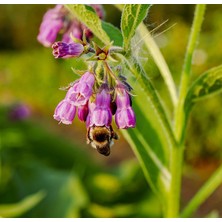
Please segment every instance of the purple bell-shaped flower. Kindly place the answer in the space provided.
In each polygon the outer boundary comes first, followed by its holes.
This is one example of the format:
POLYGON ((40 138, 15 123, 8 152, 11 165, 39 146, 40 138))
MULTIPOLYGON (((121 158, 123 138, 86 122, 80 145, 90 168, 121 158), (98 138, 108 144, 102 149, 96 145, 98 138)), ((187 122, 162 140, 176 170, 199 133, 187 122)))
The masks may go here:
POLYGON ((131 106, 130 96, 127 91, 124 87, 118 87, 116 91, 116 102, 117 108, 115 116, 115 121, 118 127, 119 128, 123 129, 135 127, 136 121, 135 113, 134 112, 131 106))

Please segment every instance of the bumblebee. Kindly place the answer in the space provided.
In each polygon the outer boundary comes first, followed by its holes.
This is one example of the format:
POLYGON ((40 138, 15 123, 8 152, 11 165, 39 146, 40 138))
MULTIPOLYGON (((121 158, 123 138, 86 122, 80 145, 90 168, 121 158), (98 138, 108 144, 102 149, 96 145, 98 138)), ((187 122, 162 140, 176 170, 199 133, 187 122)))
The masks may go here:
POLYGON ((109 127, 103 126, 91 126, 87 131, 87 142, 89 145, 90 143, 92 147, 97 149, 97 151, 103 155, 108 156, 110 155, 110 147, 113 143, 113 139, 117 140, 119 138, 118 136, 113 130, 112 126, 107 126, 109 127))

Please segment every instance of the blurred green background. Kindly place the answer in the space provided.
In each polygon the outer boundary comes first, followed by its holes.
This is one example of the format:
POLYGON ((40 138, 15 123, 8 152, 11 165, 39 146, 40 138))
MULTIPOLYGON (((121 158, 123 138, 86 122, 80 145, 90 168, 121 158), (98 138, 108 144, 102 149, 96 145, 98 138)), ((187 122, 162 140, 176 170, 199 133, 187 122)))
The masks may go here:
MULTIPOLYGON (((86 133, 85 124, 75 119, 73 124, 68 126, 57 123, 52 117, 55 107, 64 96, 64 92, 58 89, 67 85, 78 77, 70 69, 80 65, 80 61, 71 59, 65 60, 54 60, 51 48, 45 48, 38 43, 36 39, 43 14, 54 5, 0 5, 0 165, 0 216, 5 217, 161 217, 161 210, 159 201, 149 189, 137 161, 128 144, 120 134, 120 140, 115 143, 108 158, 100 155, 86 143, 86 133), (20 103, 29 110, 29 115, 25 118, 18 120, 12 117, 15 109, 20 103)), ((221 162, 222 133, 222 103, 221 94, 198 103, 192 111, 187 132, 185 163, 182 198, 182 205, 186 203, 221 162)), ((165 24, 156 29, 152 33, 162 52, 173 74, 174 79, 178 85, 194 9, 194 5, 153 5, 145 22, 150 31, 167 20, 165 24)), ((205 70, 221 63, 222 5, 208 5, 202 31, 193 62, 193 80, 205 70)), ((162 78, 150 55, 145 54, 142 48, 137 47, 140 56, 151 79, 168 107, 172 109, 162 78)), ((215 194, 201 206, 195 216, 200 217, 209 214, 215 216, 222 216, 221 204, 222 196, 222 188, 218 188, 215 194)), ((105 20, 119 27, 120 17, 120 12, 111 5, 104 5, 106 16, 105 20)))

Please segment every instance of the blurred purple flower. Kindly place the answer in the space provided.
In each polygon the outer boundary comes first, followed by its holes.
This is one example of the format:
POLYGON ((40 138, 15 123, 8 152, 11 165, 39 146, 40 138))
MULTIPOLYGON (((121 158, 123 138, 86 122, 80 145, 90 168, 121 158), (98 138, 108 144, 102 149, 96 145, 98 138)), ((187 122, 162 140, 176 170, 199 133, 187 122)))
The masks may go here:
POLYGON ((40 27, 39 33, 37 37, 38 41, 46 47, 50 47, 52 44, 56 39, 58 34, 63 27, 64 29, 64 20, 66 13, 66 11, 63 5, 55 5, 57 6, 52 9, 48 10, 44 16, 41 24, 40 27))
POLYGON ((24 104, 19 104, 12 106, 10 109, 8 114, 10 119, 13 120, 21 120, 25 119, 29 117, 31 112, 30 111, 29 107, 24 104))
POLYGON ((100 19, 104 19, 105 17, 105 12, 101 4, 90 4, 90 6, 94 8, 95 12, 96 12, 100 19))
POLYGON ((73 43, 73 41, 71 37, 69 36, 71 35, 76 38, 78 39, 82 39, 83 30, 81 26, 81 23, 78 21, 74 19, 71 21, 70 22, 69 26, 63 35, 62 40, 62 42, 69 43, 73 43))
MULTIPOLYGON (((70 36, 71 33, 75 38, 80 39, 82 39, 83 30, 85 30, 86 36, 89 40, 93 35, 91 31, 83 24, 71 16, 69 16, 70 12, 62 5, 57 5, 53 8, 48 10, 43 17, 42 23, 41 23, 38 36, 37 37, 38 41, 46 47, 49 47, 55 42, 58 35, 60 32, 63 36, 62 37, 62 42, 68 43, 72 43, 73 41, 70 36)), ((96 4, 91 5, 91 7, 93 7, 100 18, 103 19, 104 17, 104 11, 102 5, 96 4)))

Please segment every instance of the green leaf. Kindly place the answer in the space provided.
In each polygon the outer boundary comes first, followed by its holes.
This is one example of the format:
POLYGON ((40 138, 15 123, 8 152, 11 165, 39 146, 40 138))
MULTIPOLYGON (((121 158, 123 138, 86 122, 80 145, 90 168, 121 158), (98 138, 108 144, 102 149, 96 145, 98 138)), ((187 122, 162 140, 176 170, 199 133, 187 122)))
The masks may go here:
POLYGON ((134 35, 136 30, 139 25, 143 20, 146 16, 148 12, 148 10, 150 6, 149 4, 126 4, 123 9, 121 21, 121 28, 123 36, 124 45, 124 49, 127 50, 129 49, 131 40, 134 35))
POLYGON ((166 158, 161 138, 161 137, 153 124, 150 119, 146 117, 144 113, 141 110, 141 106, 134 101, 134 105, 133 107, 135 111, 137 119, 137 124, 135 129, 121 130, 124 136, 131 146, 139 161, 145 175, 145 176, 149 183, 153 191, 160 197, 166 197, 166 193, 170 183, 170 173, 167 166, 167 156, 166 158))
POLYGON ((114 40, 114 45, 118 46, 122 46, 123 42, 123 38, 120 30, 116 27, 109 23, 102 21, 102 27, 108 35, 113 42, 114 40))
POLYGON ((169 154, 170 150, 167 141, 167 137, 164 133, 163 129, 158 116, 156 112, 153 108, 153 104, 149 97, 146 96, 146 92, 141 89, 141 85, 133 78, 129 80, 134 89, 134 93, 136 96, 133 101, 133 108, 135 112, 136 116, 136 127, 133 129, 121 130, 124 136, 131 146, 141 165, 146 178, 148 181, 153 191, 164 201, 166 197, 170 183, 170 173, 168 169, 169 158, 169 154), (133 82, 137 82, 137 84, 133 84, 133 82))
POLYGON ((211 96, 222 91, 222 65, 218 66, 211 69, 210 69, 203 74, 193 83, 188 92, 187 96, 185 100, 185 111, 188 112, 195 102, 196 102, 205 98, 209 96, 211 96))
POLYGON ((66 5, 68 9, 72 12, 77 19, 83 23, 92 31, 94 35, 100 39, 103 43, 108 44, 110 43, 110 39, 106 32, 103 29, 101 21, 97 14, 95 13, 90 9, 84 5, 80 4, 73 4, 71 5, 66 5))
POLYGON ((17 217, 21 215, 25 212, 29 210, 35 206, 44 198, 45 194, 45 192, 44 191, 40 191, 36 193, 28 196, 24 198, 24 199, 17 203, 9 204, 1 204, 0 207, 0 217, 17 217))
MULTIPOLYGON (((28 192, 29 193, 38 188, 44 189, 47 193, 47 195, 41 203, 31 210, 21 215, 24 217, 80 217, 80 210, 85 207, 88 203, 88 198, 87 194, 79 177, 75 173, 66 171, 61 171, 50 168, 43 164, 38 161, 32 160, 32 164, 30 164, 30 161, 16 166, 18 167, 14 170, 16 177, 10 182, 14 187, 10 189, 16 189, 16 193, 26 196, 28 192)), ((11 192, 8 189, 7 192, 11 192)))

